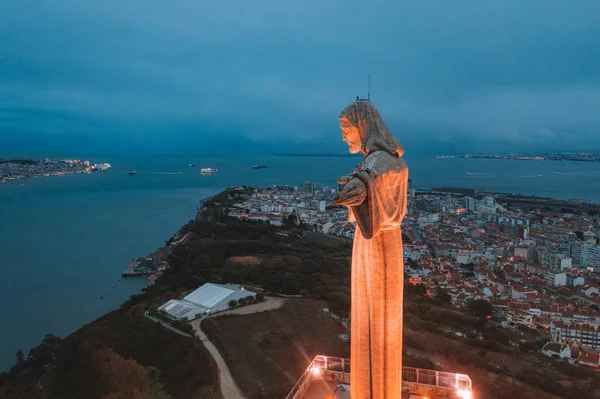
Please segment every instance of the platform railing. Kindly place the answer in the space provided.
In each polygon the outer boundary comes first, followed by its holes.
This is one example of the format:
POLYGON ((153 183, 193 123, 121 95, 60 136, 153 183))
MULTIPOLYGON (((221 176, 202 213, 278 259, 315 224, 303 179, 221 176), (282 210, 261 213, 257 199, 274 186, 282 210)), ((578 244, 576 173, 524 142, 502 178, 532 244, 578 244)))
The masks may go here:
MULTIPOLYGON (((317 355, 310 364, 285 399, 300 399, 308 389, 313 378, 321 378, 325 380, 346 383, 350 383, 350 360, 342 358, 317 355)), ((472 398, 472 383, 470 377, 464 374, 454 373, 409 367, 403 367, 402 378, 403 385, 416 384, 423 386, 429 386, 433 388, 451 389, 469 396, 464 399, 472 398)), ((463 397, 460 393, 458 397, 463 397)))

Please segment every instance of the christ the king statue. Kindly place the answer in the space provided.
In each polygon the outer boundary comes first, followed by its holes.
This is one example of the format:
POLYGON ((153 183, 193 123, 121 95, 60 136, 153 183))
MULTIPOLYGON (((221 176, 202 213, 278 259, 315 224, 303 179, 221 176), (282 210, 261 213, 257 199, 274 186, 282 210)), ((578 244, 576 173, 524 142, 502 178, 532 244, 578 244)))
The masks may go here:
POLYGON ((404 277, 401 223, 406 212, 407 202, 408 167, 402 157, 404 150, 401 144, 389 131, 375 106, 368 100, 358 100, 345 108, 340 115, 340 124, 343 140, 348 144, 350 153, 362 153, 365 161, 358 164, 353 173, 340 179, 339 183, 344 185, 335 202, 349 207, 349 220, 356 223, 352 256, 351 283, 351 361, 350 387, 351 399, 400 399, 402 374, 403 283, 404 277))

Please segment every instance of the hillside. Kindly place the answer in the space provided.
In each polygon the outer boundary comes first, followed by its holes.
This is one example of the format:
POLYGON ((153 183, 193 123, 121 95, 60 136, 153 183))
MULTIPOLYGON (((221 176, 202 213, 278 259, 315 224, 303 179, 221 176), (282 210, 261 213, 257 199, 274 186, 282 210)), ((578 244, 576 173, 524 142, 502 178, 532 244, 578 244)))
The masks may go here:
MULTIPOLYGON (((285 232, 274 226, 228 218, 224 208, 249 189, 228 190, 206 201, 202 211, 179 232, 187 237, 170 255, 168 269, 155 283, 114 310, 63 339, 49 335, 7 373, 0 374, 0 397, 9 399, 142 398, 219 398, 219 383, 215 363, 198 340, 176 334, 145 318, 144 312, 207 282, 228 282, 263 288, 266 292, 301 295, 276 311, 251 315, 214 317, 201 324, 227 362, 236 380, 248 398, 279 397, 287 391, 315 354, 348 357, 348 345, 337 337, 343 330, 322 309, 326 307, 340 315, 348 314, 349 301, 351 241, 312 233, 303 234, 295 228, 285 232)), ((477 397, 496 398, 545 398, 564 397, 593 398, 600 387, 600 377, 594 372, 541 356, 538 351, 546 339, 537 333, 510 332, 487 318, 485 303, 462 311, 452 308, 441 291, 432 298, 426 297, 424 287, 407 284, 405 291, 405 364, 471 375, 477 397)))
MULTIPOLYGON (((212 359, 198 340, 174 334, 144 317, 144 312, 207 282, 232 282, 263 286, 267 291, 312 295, 323 298, 334 292, 335 306, 346 312, 349 305, 349 260, 350 242, 313 236, 302 240, 296 237, 281 237, 273 227, 229 220, 225 223, 198 220, 183 227, 181 233, 188 233, 188 238, 173 251, 169 260, 170 268, 141 294, 133 296, 120 307, 62 339, 49 335, 7 373, 0 374, 0 397, 8 399, 65 398, 157 398, 218 398, 218 376, 212 359), (240 263, 230 259, 237 256, 251 256, 257 258, 262 262, 240 263)), ((213 207, 216 196, 207 203, 213 207)))

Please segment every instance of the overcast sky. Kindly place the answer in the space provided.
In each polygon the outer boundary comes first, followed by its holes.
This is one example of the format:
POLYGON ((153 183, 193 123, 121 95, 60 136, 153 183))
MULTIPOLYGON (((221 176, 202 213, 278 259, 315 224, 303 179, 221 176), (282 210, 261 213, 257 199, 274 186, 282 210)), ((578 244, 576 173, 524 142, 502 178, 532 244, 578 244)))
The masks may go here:
POLYGON ((79 150, 165 152, 201 152, 227 148, 234 152, 315 151, 344 151, 337 119, 341 110, 358 95, 367 96, 367 75, 372 75, 372 98, 393 133, 405 144, 407 152, 494 151, 600 149, 600 0, 389 1, 314 0, 172 0, 4 0, 0 2, 0 152, 79 150))

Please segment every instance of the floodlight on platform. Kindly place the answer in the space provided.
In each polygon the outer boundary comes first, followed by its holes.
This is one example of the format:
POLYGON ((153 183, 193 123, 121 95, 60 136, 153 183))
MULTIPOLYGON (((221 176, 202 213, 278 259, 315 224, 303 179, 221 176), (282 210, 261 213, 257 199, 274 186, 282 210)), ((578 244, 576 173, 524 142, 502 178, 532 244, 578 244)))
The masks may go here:
POLYGON ((457 391, 457 395, 462 399, 472 399, 472 392, 469 390, 458 389, 457 391))
MULTIPOLYGON (((288 395, 285 399, 309 399, 313 398, 342 399, 348 399, 350 394, 350 360, 348 359, 327 356, 317 355, 308 366, 288 395), (325 387, 331 391, 329 393, 321 391, 325 387)), ((442 398, 463 399, 474 399, 471 380, 467 374, 452 373, 434 370, 421 369, 404 366, 402 376, 403 393, 409 394, 409 398, 428 399, 442 398)))

